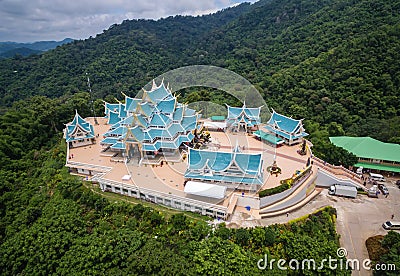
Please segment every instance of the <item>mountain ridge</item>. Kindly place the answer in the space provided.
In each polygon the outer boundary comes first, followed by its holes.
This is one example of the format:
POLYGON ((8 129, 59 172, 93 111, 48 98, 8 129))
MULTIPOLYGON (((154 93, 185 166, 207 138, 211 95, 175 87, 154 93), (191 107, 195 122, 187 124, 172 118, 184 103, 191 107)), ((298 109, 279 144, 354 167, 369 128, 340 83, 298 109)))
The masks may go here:
MULTIPOLYGON (((198 64, 220 66, 242 75, 255 85, 270 106, 290 116, 306 118, 306 125, 317 124, 321 127, 336 124, 330 133, 343 131, 352 135, 370 135, 388 141, 400 141, 400 127, 398 94, 400 90, 400 67, 398 55, 400 46, 397 41, 400 16, 396 11, 400 4, 398 0, 383 1, 307 0, 265 0, 250 4, 244 4, 205 16, 177 16, 156 20, 127 20, 119 24, 115 24, 101 34, 84 40, 78 40, 45 53, 38 57, 0 62, 0 105, 9 106, 13 101, 35 95, 57 97, 87 90, 85 73, 90 75, 94 95, 99 98, 110 96, 121 97, 120 91, 133 95, 153 78, 169 70, 184 66, 198 64), (389 120, 394 127, 385 127, 389 120), (373 129, 374 133, 368 133, 368 129, 373 129)), ((216 100, 216 94, 211 93, 208 98, 216 100)), ((218 95, 220 102, 225 98, 218 95)), ((182 95, 185 101, 185 90, 182 95)))
POLYGON ((75 41, 71 38, 66 38, 60 41, 37 41, 29 43, 24 43, 8 41, 6 42, 0 42, 0 57, 6 58, 16 56, 14 55, 28 56, 34 54, 38 54, 55 48, 58 46, 75 41))

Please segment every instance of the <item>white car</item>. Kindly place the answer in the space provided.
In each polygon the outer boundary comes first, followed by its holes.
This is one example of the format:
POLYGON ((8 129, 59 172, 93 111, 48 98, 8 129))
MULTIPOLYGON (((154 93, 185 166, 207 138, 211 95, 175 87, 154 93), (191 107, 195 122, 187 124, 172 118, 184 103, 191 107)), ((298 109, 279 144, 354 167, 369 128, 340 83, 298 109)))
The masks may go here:
POLYGON ((382 227, 386 230, 400 230, 400 222, 394 221, 387 221, 381 225, 383 226, 382 227))

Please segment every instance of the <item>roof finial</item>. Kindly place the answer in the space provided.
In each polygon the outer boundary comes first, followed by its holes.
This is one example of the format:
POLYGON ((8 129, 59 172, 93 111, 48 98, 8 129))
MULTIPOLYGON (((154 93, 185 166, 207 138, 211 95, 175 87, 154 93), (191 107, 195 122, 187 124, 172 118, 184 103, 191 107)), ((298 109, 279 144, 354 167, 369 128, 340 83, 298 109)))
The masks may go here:
POLYGON ((155 81, 155 79, 153 79, 152 84, 152 90, 155 90, 157 87, 155 81))

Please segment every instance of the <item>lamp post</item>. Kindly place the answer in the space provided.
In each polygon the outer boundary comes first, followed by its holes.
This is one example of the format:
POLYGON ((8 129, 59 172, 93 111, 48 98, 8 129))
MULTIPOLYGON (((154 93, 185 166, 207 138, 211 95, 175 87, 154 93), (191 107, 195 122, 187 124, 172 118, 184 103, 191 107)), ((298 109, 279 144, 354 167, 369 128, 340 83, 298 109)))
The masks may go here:
POLYGON ((87 83, 90 95, 91 109, 92 113, 94 117, 94 121, 97 126, 98 124, 97 118, 96 116, 94 107, 94 103, 92 91, 90 81, 88 74, 89 73, 86 73, 87 77, 87 83))
MULTIPOLYGON (((273 166, 276 165, 277 148, 277 143, 278 137, 276 131, 274 133, 275 135, 275 140, 274 151, 273 166)), ((277 124, 276 120, 274 120, 274 129, 276 130, 275 127, 277 124)))

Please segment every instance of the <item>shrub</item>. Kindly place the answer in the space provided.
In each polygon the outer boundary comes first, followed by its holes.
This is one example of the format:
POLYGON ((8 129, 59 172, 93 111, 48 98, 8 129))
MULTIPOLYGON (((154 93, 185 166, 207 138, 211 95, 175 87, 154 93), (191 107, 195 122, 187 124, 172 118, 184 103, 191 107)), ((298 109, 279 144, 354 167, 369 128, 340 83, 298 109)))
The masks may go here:
POLYGON ((260 191, 259 194, 260 199, 262 197, 263 197, 275 194, 280 193, 290 188, 290 185, 286 183, 284 184, 282 184, 276 187, 260 191))

